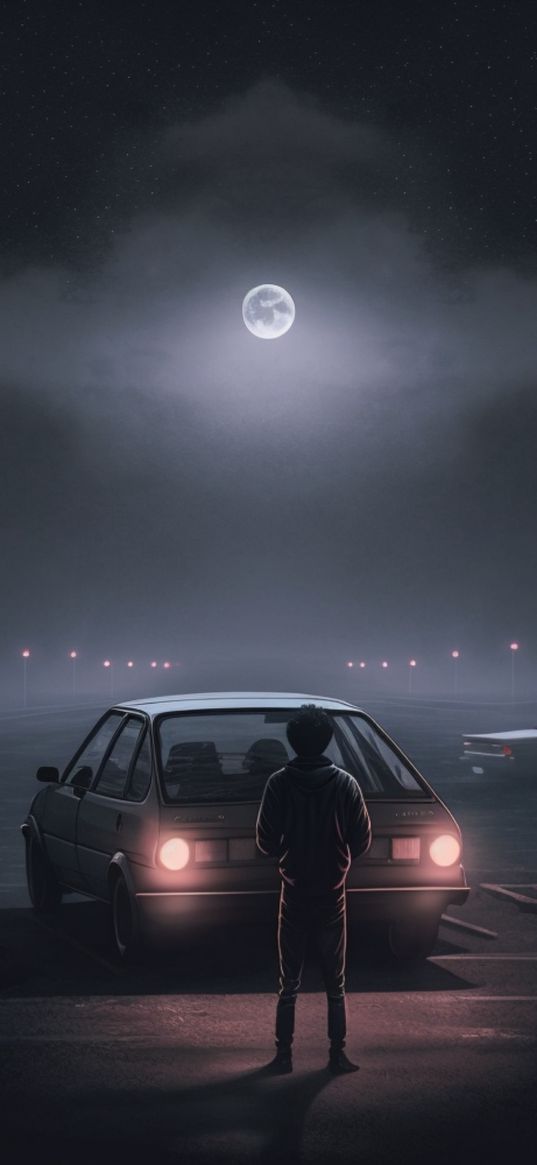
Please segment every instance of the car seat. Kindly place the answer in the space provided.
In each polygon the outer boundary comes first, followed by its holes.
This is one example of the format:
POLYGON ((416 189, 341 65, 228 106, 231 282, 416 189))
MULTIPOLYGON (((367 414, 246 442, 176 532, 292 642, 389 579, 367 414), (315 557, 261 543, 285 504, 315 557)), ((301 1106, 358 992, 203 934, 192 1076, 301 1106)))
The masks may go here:
POLYGON ((269 775, 288 763, 289 758, 286 748, 282 742, 274 738, 261 738, 252 744, 245 755, 242 763, 244 770, 253 775, 269 775))

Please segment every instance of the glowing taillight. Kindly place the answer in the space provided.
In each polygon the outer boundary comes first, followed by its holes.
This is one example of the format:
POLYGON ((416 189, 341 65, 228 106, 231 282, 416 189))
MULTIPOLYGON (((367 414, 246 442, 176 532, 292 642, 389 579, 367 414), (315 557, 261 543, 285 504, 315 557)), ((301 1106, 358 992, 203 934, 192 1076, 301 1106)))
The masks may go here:
POLYGON ((457 861, 460 856, 461 850, 461 846, 458 840, 452 835, 441 835, 434 840, 430 846, 429 851, 431 857, 435 864, 445 867, 451 865, 457 861))
POLYGON ((507 745, 502 746, 502 751, 503 755, 508 756, 512 756, 512 749, 507 745))
POLYGON ((420 856, 420 839, 411 837, 391 838, 391 857, 395 860, 419 860, 420 856))
POLYGON ((178 838, 171 838, 162 845, 159 856, 162 864, 169 870, 178 870, 184 868, 188 862, 190 854, 188 843, 184 839, 178 838))

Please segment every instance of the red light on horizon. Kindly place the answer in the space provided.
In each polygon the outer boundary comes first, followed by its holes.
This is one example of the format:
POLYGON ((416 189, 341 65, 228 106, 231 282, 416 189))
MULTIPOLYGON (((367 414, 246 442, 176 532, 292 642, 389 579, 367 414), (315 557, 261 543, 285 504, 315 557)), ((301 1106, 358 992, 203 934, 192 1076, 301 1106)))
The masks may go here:
POLYGON ((27 659, 29 658, 31 653, 29 649, 24 649, 21 653, 23 659, 27 659))
POLYGON ((127 663, 127 667, 129 668, 133 668, 134 666, 134 662, 131 660, 130 659, 127 663))
POLYGON ((387 669, 389 665, 388 666, 388 661, 382 661, 381 665, 383 669, 387 669))
POLYGON ((353 668, 354 666, 354 665, 353 661, 348 661, 346 665, 349 668, 353 668))
POLYGON ((451 653, 451 655, 453 659, 457 659, 460 657, 460 653, 459 650, 453 650, 451 653))
POLYGON ((69 657, 70 659, 75 660, 78 656, 78 655, 77 651, 73 650, 69 652, 69 657))
POLYGON ((510 645, 510 650, 513 651, 517 651, 519 648, 519 644, 516 642, 512 642, 510 645))
POLYGON ((110 668, 112 665, 110 660, 106 659, 107 660, 103 661, 103 667, 108 668, 110 668))
POLYGON ((171 662, 167 661, 166 660, 163 664, 163 668, 166 669, 170 669, 172 665, 171 666, 171 662))
POLYGON ((359 665, 360 668, 363 669, 366 667, 366 663, 365 661, 361 661, 359 665))
POLYGON ((409 664, 409 665, 411 668, 415 668, 417 665, 417 661, 414 659, 410 659, 409 664))
POLYGON ((153 669, 157 667, 157 661, 151 661, 150 666, 153 669))

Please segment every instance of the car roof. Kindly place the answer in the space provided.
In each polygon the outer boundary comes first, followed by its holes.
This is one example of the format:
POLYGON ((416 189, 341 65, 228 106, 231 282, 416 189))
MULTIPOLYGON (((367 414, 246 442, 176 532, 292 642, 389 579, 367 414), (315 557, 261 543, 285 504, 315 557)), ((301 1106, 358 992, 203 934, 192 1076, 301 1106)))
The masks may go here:
POLYGON ((465 739, 480 740, 506 740, 531 739, 537 737, 537 728, 525 729, 482 734, 468 733, 463 734, 465 739))
POLYGON ((243 691, 185 693, 155 697, 150 697, 132 701, 121 702, 116 707, 141 711, 153 717, 159 715, 182 711, 215 710, 283 708, 295 708, 305 703, 312 703, 332 711, 360 711, 357 707, 345 701, 336 698, 302 693, 243 691))

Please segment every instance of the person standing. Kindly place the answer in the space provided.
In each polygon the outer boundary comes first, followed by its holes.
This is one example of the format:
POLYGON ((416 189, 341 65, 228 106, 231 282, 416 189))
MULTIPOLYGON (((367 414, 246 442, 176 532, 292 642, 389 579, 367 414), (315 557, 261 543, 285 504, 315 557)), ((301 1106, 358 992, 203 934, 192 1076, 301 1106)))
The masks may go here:
POLYGON ((323 753, 333 736, 332 720, 323 709, 315 705, 302 705, 287 723, 287 738, 296 755, 287 765, 270 776, 264 790, 256 823, 256 843, 262 854, 278 857, 281 883, 278 923, 278 947, 280 976, 276 1020, 276 1055, 270 1066, 274 1072, 291 1072, 296 998, 300 987, 307 937, 313 933, 320 958, 328 1005, 329 1068, 336 1073, 357 1071, 358 1066, 349 1060, 344 1050, 346 1037, 345 968, 346 938, 346 911, 345 882, 351 862, 365 854, 371 843, 371 822, 360 787, 354 777, 331 762, 323 753))

